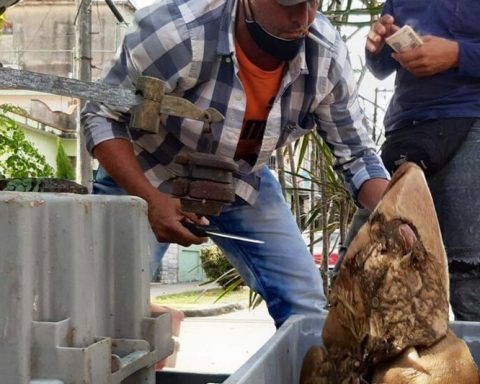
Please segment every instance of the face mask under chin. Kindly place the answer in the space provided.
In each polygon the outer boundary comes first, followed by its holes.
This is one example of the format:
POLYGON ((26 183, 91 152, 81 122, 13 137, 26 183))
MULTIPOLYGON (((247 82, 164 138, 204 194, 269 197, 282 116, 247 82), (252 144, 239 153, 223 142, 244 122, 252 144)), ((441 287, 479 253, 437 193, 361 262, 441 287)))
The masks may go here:
POLYGON ((293 59, 299 52, 304 42, 304 38, 302 38, 291 40, 282 39, 271 34, 266 31, 254 20, 245 20, 248 31, 252 38, 258 46, 262 50, 278 60, 289 61, 293 59))

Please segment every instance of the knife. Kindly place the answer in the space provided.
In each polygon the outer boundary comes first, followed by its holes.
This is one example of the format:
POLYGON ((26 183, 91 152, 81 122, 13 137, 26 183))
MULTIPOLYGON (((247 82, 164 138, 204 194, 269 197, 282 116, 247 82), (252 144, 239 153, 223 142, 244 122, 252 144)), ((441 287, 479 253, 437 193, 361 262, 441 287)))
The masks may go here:
MULTIPOLYGON (((0 84, 2 88, 21 89, 48 93, 75 98, 130 108, 143 104, 144 99, 143 95, 136 89, 110 85, 105 83, 85 81, 53 75, 9 68, 5 67, 0 67, 0 84)), ((155 96, 161 97, 160 109, 158 112, 163 115, 167 115, 203 121, 205 121, 207 111, 210 124, 223 121, 223 116, 216 110, 212 108, 204 110, 185 99, 175 96, 164 94, 155 96)), ((152 81, 158 81, 158 79, 140 76, 137 82, 141 80, 147 85, 152 81)))
POLYGON ((201 237, 205 237, 214 236, 232 239, 242 241, 260 244, 264 244, 264 241, 230 234, 218 232, 219 231, 212 230, 212 228, 207 226, 202 226, 186 220, 182 220, 182 225, 186 227, 190 232, 196 236, 201 237))

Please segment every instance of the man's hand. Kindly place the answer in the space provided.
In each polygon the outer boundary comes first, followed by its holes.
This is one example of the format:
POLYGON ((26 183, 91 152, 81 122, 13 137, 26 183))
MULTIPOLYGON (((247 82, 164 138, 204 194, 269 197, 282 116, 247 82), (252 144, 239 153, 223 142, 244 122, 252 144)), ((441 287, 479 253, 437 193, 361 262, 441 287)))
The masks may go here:
POLYGON ((393 16, 386 14, 373 24, 367 36, 366 47, 367 51, 374 55, 379 54, 383 48, 385 44, 385 39, 400 29, 398 26, 394 24, 394 20, 393 16))
POLYGON ((184 246, 188 246, 192 244, 200 244, 206 242, 208 238, 195 236, 179 222, 186 217, 198 224, 208 224, 208 220, 191 213, 181 212, 180 201, 161 192, 150 183, 145 176, 135 156, 132 144, 126 139, 111 139, 98 144, 94 149, 94 155, 110 175, 128 194, 142 198, 148 203, 148 219, 158 241, 162 242, 177 243, 184 246))
POLYGON ((376 206, 383 196, 387 188, 389 182, 385 179, 376 178, 365 181, 359 191, 357 198, 360 204, 366 209, 373 211, 376 206))
POLYGON ((407 70, 416 76, 420 77, 433 75, 458 66, 459 51, 459 47, 457 42, 434 36, 422 36, 423 44, 419 47, 411 49, 402 53, 395 53, 391 56, 403 66, 407 70))
POLYGON ((165 194, 158 192, 147 201, 148 205, 148 216, 150 224, 159 242, 165 242, 176 243, 184 246, 188 246, 192 244, 200 244, 205 242, 209 239, 206 237, 198 237, 192 234, 181 222, 185 217, 196 223, 202 225, 208 224, 208 220, 204 217, 200 218, 195 214, 182 211, 180 201, 165 194))

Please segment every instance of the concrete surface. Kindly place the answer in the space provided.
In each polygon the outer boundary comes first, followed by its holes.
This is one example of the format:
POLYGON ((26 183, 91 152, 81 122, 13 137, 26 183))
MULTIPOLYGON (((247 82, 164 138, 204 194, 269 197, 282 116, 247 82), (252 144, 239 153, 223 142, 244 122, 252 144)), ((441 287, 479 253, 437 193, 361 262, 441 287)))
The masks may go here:
MULTIPOLYGON (((228 304, 222 303, 213 303, 208 304, 204 303, 200 305, 194 304, 186 304, 182 305, 185 317, 210 317, 228 313, 248 308, 248 302, 246 301, 228 304)), ((185 292, 196 292, 200 293, 205 290, 219 287, 219 285, 212 283, 205 285, 201 285, 197 282, 192 282, 190 283, 164 284, 158 283, 151 283, 150 287, 151 297, 152 299, 160 296, 180 293, 185 292)))
MULTIPOLYGON (((166 368, 164 370, 188 372, 230 374, 234 372, 254 354, 275 332, 275 327, 264 303, 254 310, 245 309, 210 317, 188 317, 182 322, 180 336, 176 339, 179 343, 179 350, 176 356, 174 368, 166 368)), ((164 285, 152 283, 151 296, 154 297, 162 294, 177 293, 199 289, 197 283, 164 285)))
POLYGON ((150 289, 151 297, 155 297, 159 296, 179 293, 186 292, 201 291, 207 289, 218 287, 218 285, 212 283, 207 285, 200 286, 200 282, 190 282, 184 283, 170 284, 156 283, 152 282, 150 285, 150 289))
POLYGON ((269 315, 264 304, 258 308, 252 311, 247 309, 213 317, 206 317, 186 318, 182 324, 179 338, 180 348, 177 354, 175 368, 167 368, 170 370, 188 372, 232 374, 254 354, 275 332, 275 326, 269 315))

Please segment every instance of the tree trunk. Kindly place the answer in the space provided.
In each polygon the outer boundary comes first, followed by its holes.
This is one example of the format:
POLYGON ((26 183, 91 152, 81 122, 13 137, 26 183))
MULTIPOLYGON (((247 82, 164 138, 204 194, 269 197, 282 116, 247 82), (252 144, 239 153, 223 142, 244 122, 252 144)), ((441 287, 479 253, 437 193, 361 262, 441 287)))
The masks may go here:
MULTIPOLYGON (((92 54, 91 47, 91 0, 76 0, 76 7, 78 10, 78 16, 75 27, 76 43, 75 52, 76 58, 76 78, 80 80, 91 81, 92 54)), ((84 100, 78 100, 77 111, 77 173, 76 177, 78 182, 86 187, 90 190, 92 182, 92 168, 91 157, 86 148, 85 139, 81 129, 80 114, 85 104, 84 100)))
POLYGON ((290 161, 290 170, 292 179, 293 193, 293 209, 297 224, 300 229, 301 227, 301 217, 300 200, 297 185, 298 187, 298 181, 296 175, 296 168, 294 155, 292 146, 290 143, 287 147, 288 154, 290 161))
POLYGON ((284 159, 283 150, 282 148, 276 150, 277 168, 279 183, 285 200, 287 199, 286 186, 284 170, 285 168, 285 163, 284 159))
POLYGON ((329 281, 328 269, 329 243, 329 237, 327 228, 328 226, 328 202, 326 190, 325 163, 324 158, 320 154, 319 159, 320 183, 322 215, 321 214, 322 234, 322 246, 322 259, 320 271, 323 282, 323 286, 325 295, 327 299, 327 303, 328 305, 329 281))

